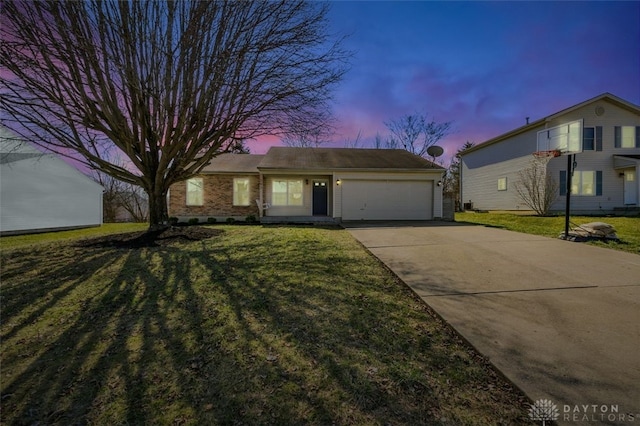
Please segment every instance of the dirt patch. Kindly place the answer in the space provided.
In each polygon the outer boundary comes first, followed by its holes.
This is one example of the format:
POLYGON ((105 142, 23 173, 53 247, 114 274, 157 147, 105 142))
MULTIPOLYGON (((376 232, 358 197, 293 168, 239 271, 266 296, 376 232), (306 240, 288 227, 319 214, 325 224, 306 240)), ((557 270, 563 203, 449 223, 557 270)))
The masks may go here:
POLYGON ((191 242, 204 240, 222 234, 223 230, 193 226, 184 226, 182 227, 171 227, 164 230, 151 232, 144 231, 116 234, 82 240, 74 245, 81 247, 96 247, 132 249, 146 247, 170 246, 179 243, 191 242))

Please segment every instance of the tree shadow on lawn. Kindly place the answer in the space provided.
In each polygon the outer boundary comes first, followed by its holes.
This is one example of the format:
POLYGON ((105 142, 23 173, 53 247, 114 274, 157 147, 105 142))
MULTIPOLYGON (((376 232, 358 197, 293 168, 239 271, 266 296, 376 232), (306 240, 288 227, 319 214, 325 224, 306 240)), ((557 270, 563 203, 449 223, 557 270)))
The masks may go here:
POLYGON ((371 261, 332 248, 331 239, 305 240, 303 250, 266 234, 281 231, 265 230, 262 239, 248 236, 231 247, 211 240, 186 245, 123 250, 66 246, 54 262, 43 249, 24 255, 19 261, 8 261, 3 271, 3 378, 2 382, 3 418, 7 423, 52 424, 100 423, 287 424, 439 423, 444 418, 453 423, 526 423, 522 416, 525 399, 510 388, 499 394, 475 388, 505 385, 499 377, 449 332, 404 288, 391 279, 381 279, 373 271, 367 276, 353 262, 371 261), (42 265, 36 274, 28 274, 35 265, 42 265))

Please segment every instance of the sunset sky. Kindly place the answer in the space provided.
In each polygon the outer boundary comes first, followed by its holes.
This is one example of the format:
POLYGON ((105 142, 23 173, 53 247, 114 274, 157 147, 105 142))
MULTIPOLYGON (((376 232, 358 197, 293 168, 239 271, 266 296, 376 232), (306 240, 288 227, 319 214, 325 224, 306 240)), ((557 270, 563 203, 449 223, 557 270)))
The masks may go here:
MULTIPOLYGON (((608 91, 635 104, 640 104, 640 2, 367 2, 335 2, 331 3, 331 31, 340 34, 349 34, 344 46, 354 53, 350 70, 336 91, 334 110, 337 120, 336 147, 362 132, 361 147, 371 144, 377 132, 386 133, 384 122, 410 113, 421 112, 438 121, 453 121, 455 132, 442 141, 446 154, 451 154, 467 140, 478 143, 525 124, 525 117, 535 120, 608 91)), ((275 140, 250 145, 254 154, 266 151, 275 140)))

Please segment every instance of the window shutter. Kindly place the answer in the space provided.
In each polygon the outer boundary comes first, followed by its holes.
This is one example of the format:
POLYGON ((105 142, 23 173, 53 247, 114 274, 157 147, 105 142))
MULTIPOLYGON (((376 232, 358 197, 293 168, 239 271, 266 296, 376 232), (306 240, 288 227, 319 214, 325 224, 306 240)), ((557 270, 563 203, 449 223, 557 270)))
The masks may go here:
POLYGON ((615 148, 620 148, 621 146, 621 127, 619 126, 615 126, 614 128, 615 142, 614 144, 615 148))
POLYGON ((596 171, 596 194, 597 196, 601 196, 602 194, 602 171, 596 171))
POLYGON ((559 187, 559 195, 562 196, 566 196, 567 177, 567 173, 566 170, 561 170, 560 172, 559 187))
POLYGON ((640 126, 637 126, 636 129, 635 142, 635 146, 636 148, 640 148, 640 126))
POLYGON ((602 126, 596 126, 595 133, 595 147, 596 151, 601 151, 603 150, 602 135, 602 126))

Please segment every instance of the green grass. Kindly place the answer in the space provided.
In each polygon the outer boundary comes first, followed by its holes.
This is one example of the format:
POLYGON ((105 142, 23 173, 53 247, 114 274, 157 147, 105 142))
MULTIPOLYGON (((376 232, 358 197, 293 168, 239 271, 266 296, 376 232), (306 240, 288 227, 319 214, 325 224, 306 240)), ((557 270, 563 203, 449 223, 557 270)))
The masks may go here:
POLYGON ((140 231, 148 229, 148 224, 144 223, 106 223, 98 227, 87 228, 64 231, 42 233, 0 237, 0 249, 10 249, 19 247, 30 246, 37 244, 44 244, 82 238, 88 238, 118 233, 140 231))
MULTIPOLYGON (((485 213, 466 212, 455 214, 455 221, 473 223, 502 228, 519 232, 556 238, 564 232, 565 220, 564 216, 541 217, 529 215, 506 213, 485 213)), ((596 221, 608 223, 615 227, 620 243, 612 242, 591 241, 586 243, 587 244, 640 254, 640 217, 608 217, 570 216, 571 228, 587 223, 596 221)))
POLYGON ((2 343, 2 424, 233 424, 264 425, 503 424, 531 424, 527 417, 528 401, 501 378, 499 374, 344 230, 313 227, 252 227, 217 225, 220 234, 212 239, 173 246, 136 249, 82 248, 66 241, 2 251, 2 343))

